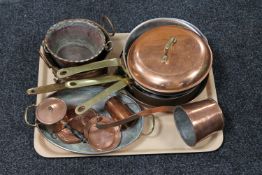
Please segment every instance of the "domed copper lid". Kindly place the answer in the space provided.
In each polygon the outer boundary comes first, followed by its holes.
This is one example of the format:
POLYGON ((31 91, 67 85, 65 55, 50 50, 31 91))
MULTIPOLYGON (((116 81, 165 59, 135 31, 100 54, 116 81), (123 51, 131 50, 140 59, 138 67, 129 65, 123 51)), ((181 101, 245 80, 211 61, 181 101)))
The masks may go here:
POLYGON ((44 124, 49 125, 53 124, 63 119, 66 114, 67 108, 65 102, 60 99, 52 97, 51 98, 47 98, 45 99, 37 106, 36 111, 36 117, 39 121, 40 122, 44 124))
POLYGON ((175 93, 190 89, 200 83, 208 74, 212 64, 212 52, 207 42, 196 33, 188 29, 174 25, 167 25, 154 28, 144 33, 136 39, 130 48, 128 54, 127 63, 130 73, 137 83, 148 89, 162 93, 175 93))

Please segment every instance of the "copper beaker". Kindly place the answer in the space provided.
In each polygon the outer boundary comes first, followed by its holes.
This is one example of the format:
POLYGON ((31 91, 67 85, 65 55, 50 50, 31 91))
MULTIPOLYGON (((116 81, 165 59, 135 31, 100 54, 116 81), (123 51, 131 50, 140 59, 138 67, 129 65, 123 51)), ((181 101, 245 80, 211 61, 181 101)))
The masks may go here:
POLYGON ((187 145, 192 146, 196 145, 197 143, 213 133, 223 129, 224 125, 224 120, 222 112, 219 106, 215 100, 211 99, 208 99, 201 101, 187 104, 179 106, 177 106, 174 112, 174 117, 177 128, 182 138, 185 142, 187 145))

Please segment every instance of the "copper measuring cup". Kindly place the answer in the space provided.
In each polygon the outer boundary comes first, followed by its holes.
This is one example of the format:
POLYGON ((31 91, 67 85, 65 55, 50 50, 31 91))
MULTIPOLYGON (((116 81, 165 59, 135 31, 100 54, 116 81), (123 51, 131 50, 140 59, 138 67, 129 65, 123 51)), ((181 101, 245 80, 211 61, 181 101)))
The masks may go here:
POLYGON ((216 101, 212 99, 208 99, 201 101, 200 101, 179 106, 178 105, 174 111, 174 117, 177 128, 181 136, 187 145, 192 146, 196 145, 196 144, 210 135, 218 131, 223 129, 224 125, 224 120, 222 111, 216 101))

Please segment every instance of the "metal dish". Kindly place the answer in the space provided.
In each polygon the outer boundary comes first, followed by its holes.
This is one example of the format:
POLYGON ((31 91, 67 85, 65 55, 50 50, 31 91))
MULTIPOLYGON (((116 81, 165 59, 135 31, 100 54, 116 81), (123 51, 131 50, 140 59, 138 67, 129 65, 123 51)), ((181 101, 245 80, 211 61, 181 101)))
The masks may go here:
MULTIPOLYGON (((64 143, 59 139, 55 135, 53 132, 51 132, 44 126, 39 125, 38 127, 42 135, 51 143, 63 149, 76 153, 94 155, 108 153, 114 151, 120 150, 120 149, 124 148, 138 139, 143 129, 144 118, 140 118, 136 124, 122 131, 122 135, 120 143, 115 149, 108 151, 102 151, 98 152, 94 149, 87 145, 89 144, 83 142, 75 144, 68 144, 64 143)), ((86 87, 75 89, 69 89, 57 92, 51 95, 51 97, 55 97, 63 100, 68 106, 73 107, 93 97, 97 94, 106 88, 99 86, 93 86, 91 87, 86 87)), ((122 93, 116 93, 118 94, 113 94, 108 97, 109 98, 113 96, 118 96, 122 101, 124 103, 135 113, 137 113, 142 110, 140 107, 133 99, 122 93)), ((96 104, 92 107, 94 109, 103 115, 108 116, 110 115, 105 111, 104 106, 107 99, 106 99, 96 104)))

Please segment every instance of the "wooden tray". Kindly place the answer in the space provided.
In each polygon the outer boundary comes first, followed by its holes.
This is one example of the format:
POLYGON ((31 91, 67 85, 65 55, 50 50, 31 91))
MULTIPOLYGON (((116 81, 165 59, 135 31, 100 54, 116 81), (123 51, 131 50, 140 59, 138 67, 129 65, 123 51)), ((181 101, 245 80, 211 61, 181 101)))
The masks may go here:
MULTIPOLYGON (((155 129, 152 134, 148 135, 141 135, 139 139, 132 144, 125 148, 119 151, 107 154, 101 155, 100 156, 132 155, 149 154, 156 154, 179 153, 207 152, 217 150, 222 144, 223 140, 223 133, 224 132, 220 131, 210 136, 206 139, 199 143, 194 147, 190 147, 185 144, 179 134, 176 128, 172 114, 167 114, 163 113, 163 114, 156 115, 156 125, 155 129), (161 115, 169 115, 162 118, 161 115)), ((34 133, 34 147, 37 153, 42 156, 50 158, 67 157, 72 157, 89 156, 85 155, 77 154, 67 151, 55 146, 47 141, 40 133, 36 127, 34 133)), ((207 84, 205 88, 201 94, 192 101, 198 101, 209 97, 217 100, 213 71, 211 70, 207 84)), ((46 85, 53 83, 53 74, 51 72, 40 58, 39 67, 38 82, 38 86, 46 85)), ((129 33, 117 33, 112 39, 114 48, 108 57, 119 57, 127 37, 129 33)), ((151 119, 145 117, 145 130, 149 127, 151 119)), ((44 97, 48 94, 41 94, 37 96, 37 105, 44 97)))

